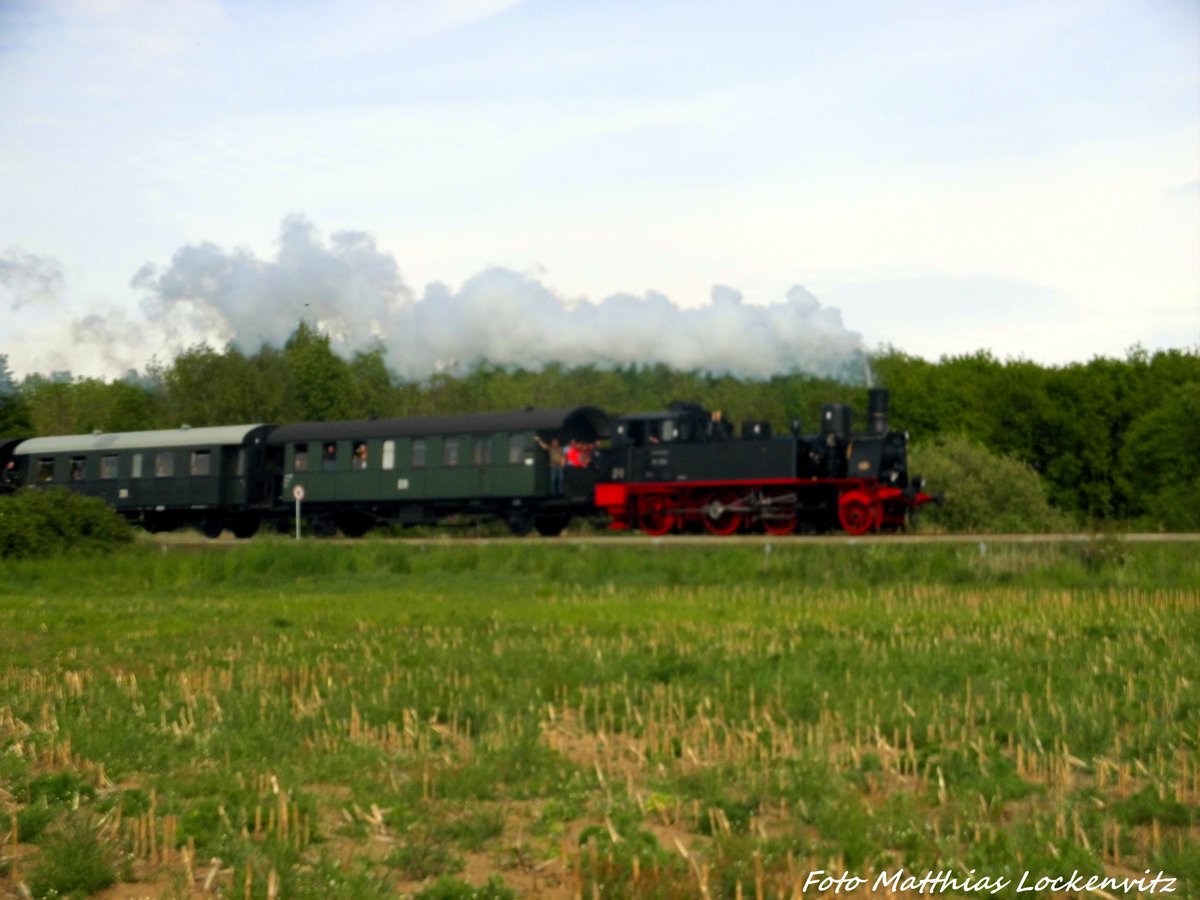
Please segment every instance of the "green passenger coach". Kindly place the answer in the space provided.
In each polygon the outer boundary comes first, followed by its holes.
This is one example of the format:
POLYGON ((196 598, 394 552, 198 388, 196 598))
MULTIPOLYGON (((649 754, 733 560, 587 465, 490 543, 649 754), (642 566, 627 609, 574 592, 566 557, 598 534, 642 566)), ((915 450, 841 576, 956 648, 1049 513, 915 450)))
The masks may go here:
POLYGON ((268 438, 269 446, 282 449, 281 501, 290 502, 300 488, 304 516, 318 533, 340 529, 345 535, 359 535, 377 523, 432 524, 451 514, 501 518, 514 533, 523 534, 535 528, 542 534, 558 534, 577 510, 589 506, 594 478, 584 471, 570 472, 564 488, 556 490, 549 455, 543 446, 557 439, 564 448, 571 441, 593 443, 608 434, 608 417, 596 407, 529 409, 515 412, 305 423, 278 427, 268 438))
POLYGON ((138 521, 149 531, 169 530, 191 524, 213 537, 226 527, 243 537, 256 531, 275 500, 271 466, 267 457, 266 439, 273 425, 246 425, 34 438, 19 443, 14 452, 20 483, 36 488, 61 488, 101 498, 131 520, 138 521))

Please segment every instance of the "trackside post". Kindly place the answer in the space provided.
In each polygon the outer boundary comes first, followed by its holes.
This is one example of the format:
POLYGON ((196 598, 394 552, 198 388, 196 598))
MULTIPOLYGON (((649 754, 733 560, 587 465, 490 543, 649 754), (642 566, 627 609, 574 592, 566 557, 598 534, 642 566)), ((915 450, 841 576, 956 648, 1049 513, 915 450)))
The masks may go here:
POLYGON ((305 495, 304 487, 298 484, 293 487, 292 492, 295 503, 295 536, 298 541, 301 536, 301 503, 305 495))

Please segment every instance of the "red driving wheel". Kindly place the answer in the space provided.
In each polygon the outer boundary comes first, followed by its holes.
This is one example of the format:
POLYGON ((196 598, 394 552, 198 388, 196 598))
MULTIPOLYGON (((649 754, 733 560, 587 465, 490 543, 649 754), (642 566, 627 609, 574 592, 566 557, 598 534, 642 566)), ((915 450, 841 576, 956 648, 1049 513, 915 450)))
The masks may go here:
POLYGON ((665 535, 674 529, 676 518, 674 514, 670 512, 670 501, 666 495, 655 494, 642 497, 639 503, 639 522, 642 530, 646 535, 657 536, 665 535))
POLYGON ((776 536, 783 536, 791 534, 796 530, 797 518, 795 496, 791 495, 785 500, 784 495, 776 494, 767 498, 768 503, 761 518, 764 530, 769 534, 776 536))
POLYGON ((844 530, 850 535, 862 535, 876 527, 881 516, 881 511, 866 493, 858 491, 852 491, 842 496, 839 501, 839 520, 844 530))
POLYGON ((743 519, 742 514, 734 509, 739 504, 739 497, 731 490, 718 490, 709 495, 703 511, 703 521, 706 529, 713 535, 724 536, 732 535, 740 529, 743 519))

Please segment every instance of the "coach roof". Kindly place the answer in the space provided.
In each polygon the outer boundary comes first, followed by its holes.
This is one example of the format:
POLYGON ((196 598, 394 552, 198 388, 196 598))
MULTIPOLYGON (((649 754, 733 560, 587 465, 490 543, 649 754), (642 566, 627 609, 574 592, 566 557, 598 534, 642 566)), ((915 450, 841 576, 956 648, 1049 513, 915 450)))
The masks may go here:
POLYGON ((608 435, 609 417, 597 407, 582 406, 548 409, 528 409, 511 412, 427 416, 408 418, 384 418, 302 423, 278 427, 270 436, 269 444, 282 444, 300 441, 314 441, 491 433, 558 432, 568 438, 591 441, 608 435))
POLYGON ((250 442, 251 437, 261 439, 270 426, 259 424, 193 428, 187 427, 171 430, 105 433, 34 438, 21 442, 14 451, 19 455, 48 454, 57 453, 156 449, 195 446, 239 446, 250 442))

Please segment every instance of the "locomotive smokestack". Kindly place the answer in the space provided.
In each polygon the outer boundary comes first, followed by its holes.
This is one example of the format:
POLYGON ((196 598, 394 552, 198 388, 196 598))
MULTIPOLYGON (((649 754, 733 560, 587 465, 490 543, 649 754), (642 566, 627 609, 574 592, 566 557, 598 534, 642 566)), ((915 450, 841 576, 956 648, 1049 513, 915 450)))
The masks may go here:
POLYGON ((873 433, 881 435, 886 433, 889 427, 888 420, 888 389, 878 388, 868 391, 868 416, 869 426, 873 433))

